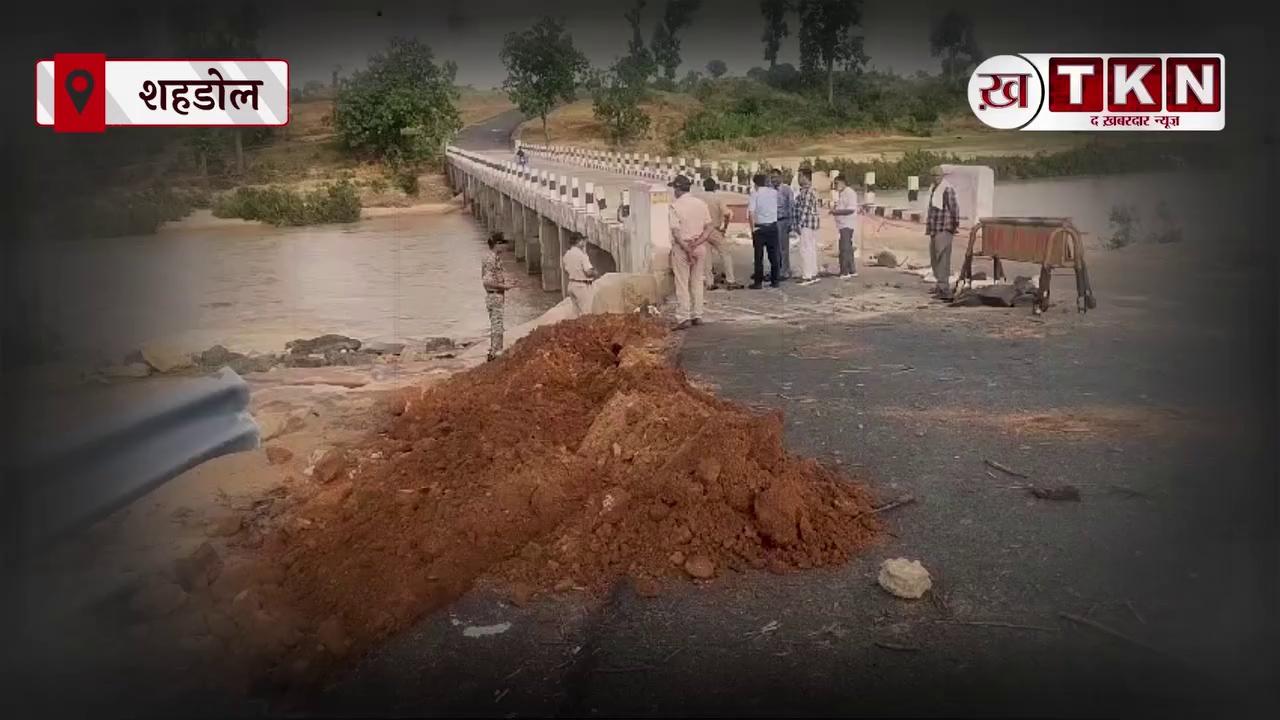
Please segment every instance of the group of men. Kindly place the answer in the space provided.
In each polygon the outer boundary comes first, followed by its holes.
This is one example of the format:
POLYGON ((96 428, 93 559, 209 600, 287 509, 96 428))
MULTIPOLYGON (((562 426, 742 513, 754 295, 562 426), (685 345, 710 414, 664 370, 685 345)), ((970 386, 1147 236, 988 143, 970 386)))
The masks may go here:
MULTIPOLYGON (((753 176, 753 187, 748 204, 748 222, 752 229, 753 251, 753 271, 751 289, 761 289, 765 280, 764 259, 768 258, 770 287, 778 288, 783 280, 797 279, 803 286, 818 282, 818 234, 821 222, 817 192, 813 187, 812 169, 802 168, 798 174, 799 193, 784 183, 781 170, 775 168, 768 176, 762 173, 753 176), (793 233, 799 237, 800 267, 798 277, 793 276, 790 259, 790 239, 793 233)), ((727 288, 737 287, 726 232, 733 215, 716 194, 719 184, 711 177, 704 181, 703 192, 691 192, 692 181, 684 175, 678 175, 670 184, 676 195, 669 212, 672 241, 671 261, 679 310, 677 330, 701 324, 704 304, 704 290, 711 285, 712 272, 708 251, 714 249, 723 266, 727 288)), ((854 238, 857 216, 861 212, 855 191, 837 176, 833 184, 837 197, 831 211, 838 231, 840 278, 857 277, 854 253, 854 238)))
MULTIPOLYGON (((733 215, 717 194, 718 184, 712 177, 704 180, 702 192, 692 192, 692 180, 683 174, 672 179, 675 198, 670 206, 671 262, 678 307, 677 330, 703 324, 704 292, 714 284, 709 252, 714 251, 720 259, 728 288, 737 287, 726 231, 733 215)), ((752 230, 754 272, 750 289, 761 289, 765 278, 763 262, 768 257, 770 287, 778 288, 782 280, 793 279, 790 261, 790 237, 797 234, 800 259, 798 281, 802 286, 818 282, 817 239, 821 224, 818 197, 813 187, 812 169, 800 168, 797 178, 799 193, 782 183, 781 170, 755 175, 748 205, 748 221, 752 230)), ((932 292, 943 300, 951 299, 950 275, 952 243, 960 221, 955 189, 946 181, 942 167, 931 168, 932 181, 926 217, 926 233, 930 238, 930 257, 936 284, 932 292)), ((839 278, 857 277, 854 246, 857 217, 862 213, 856 193, 841 176, 833 179, 834 201, 829 213, 833 217, 838 236, 839 278)), ((500 231, 489 238, 489 252, 482 261, 482 277, 491 327, 490 360, 494 359, 503 348, 503 309, 505 292, 514 287, 504 277, 496 246, 503 241, 500 231)), ((570 233, 570 246, 562 262, 568 281, 566 291, 579 315, 589 312, 595 272, 578 233, 570 233)))

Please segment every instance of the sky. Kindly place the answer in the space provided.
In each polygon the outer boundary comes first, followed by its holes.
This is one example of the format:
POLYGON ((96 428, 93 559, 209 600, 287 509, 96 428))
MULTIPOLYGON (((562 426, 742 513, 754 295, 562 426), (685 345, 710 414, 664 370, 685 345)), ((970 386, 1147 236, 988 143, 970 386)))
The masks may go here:
MULTIPOLYGON (((606 66, 625 53, 630 31, 622 15, 631 0, 555 0, 547 3, 524 0, 438 0, 434 2, 340 2, 317 0, 303 4, 263 3, 264 23, 259 44, 263 54, 289 58, 295 86, 310 80, 328 81, 334 65, 342 64, 344 74, 359 67, 393 35, 415 36, 432 46, 438 56, 458 63, 458 82, 483 88, 500 85, 505 75, 498 56, 505 33, 530 27, 542 14, 563 17, 576 44, 594 65, 606 66)), ((887 2, 872 0, 864 3, 862 31, 872 67, 909 74, 918 70, 937 71, 940 63, 928 51, 929 22, 950 7, 961 7, 974 18, 983 53, 1067 51, 1159 51, 1134 39, 1140 32, 1158 30, 1163 45, 1171 42, 1170 32, 1195 26, 1186 21, 1197 7, 1189 3, 1166 3, 1157 14, 1138 3, 1074 3, 1070 8, 1033 2, 934 2, 930 0, 887 2)), ((758 0, 704 0, 692 26, 682 36, 683 63, 678 76, 690 69, 702 70, 711 59, 725 60, 731 74, 743 74, 753 66, 764 66, 761 19, 758 0)), ((790 19, 792 34, 784 40, 781 61, 798 64, 797 19, 790 19)), ((646 41, 665 0, 650 0, 645 11, 646 41)))

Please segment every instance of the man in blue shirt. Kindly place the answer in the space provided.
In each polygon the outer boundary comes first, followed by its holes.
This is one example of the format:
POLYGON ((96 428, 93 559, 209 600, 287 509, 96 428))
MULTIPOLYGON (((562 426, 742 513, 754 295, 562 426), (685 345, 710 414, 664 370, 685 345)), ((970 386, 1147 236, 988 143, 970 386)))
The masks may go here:
POLYGON ((752 289, 760 289, 764 278, 763 267, 763 254, 767 252, 770 265, 770 287, 779 288, 778 217, 778 192, 767 184, 767 175, 760 173, 753 177, 754 190, 750 197, 748 205, 749 218, 753 231, 754 268, 752 289))
POLYGON ((780 269, 780 278, 784 280, 790 279, 791 275, 789 251, 791 230, 793 225, 795 204, 793 191, 791 187, 783 183, 783 177, 781 169, 775 167, 770 174, 770 184, 778 194, 778 253, 780 269))

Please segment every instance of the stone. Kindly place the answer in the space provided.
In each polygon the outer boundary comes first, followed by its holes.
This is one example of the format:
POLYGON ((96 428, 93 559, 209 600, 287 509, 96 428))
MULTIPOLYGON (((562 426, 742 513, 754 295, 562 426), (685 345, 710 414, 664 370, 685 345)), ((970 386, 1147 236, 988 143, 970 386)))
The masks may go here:
POLYGON ((380 355, 400 355, 406 347, 404 343, 371 342, 365 344, 362 348, 362 352, 380 355))
POLYGON ((653 578, 649 577, 632 577, 631 581, 633 589, 637 596, 644 598, 650 598, 657 597, 661 592, 661 586, 659 582, 653 578))
POLYGON ((303 429, 306 425, 304 412, 296 412, 286 416, 282 416, 278 414, 265 414, 256 419, 259 425, 261 441, 267 442, 278 438, 284 435, 303 429))
POLYGON ((360 349, 362 345, 359 340, 345 336, 334 334, 327 334, 310 339, 297 339, 287 342, 285 346, 290 354, 301 355, 308 355, 314 353, 324 354, 330 352, 344 350, 355 351, 360 349))
POLYGON ((685 556, 682 551, 677 550, 669 556, 669 560, 673 566, 680 566, 684 564, 685 560, 685 556))
POLYGON ((220 367, 228 364, 237 359, 244 358, 244 354, 232 352, 222 345, 216 345, 203 352, 200 357, 200 365, 207 367, 220 367))
POLYGON ((163 373, 188 368, 194 366, 194 359, 191 353, 176 346, 161 342, 144 345, 140 351, 145 362, 159 372, 163 373))
POLYGON ((697 475, 704 485, 710 486, 718 480, 721 472, 721 464, 719 460, 712 456, 705 456, 699 462, 697 469, 697 475))
POLYGON ((517 582, 510 588, 510 599, 512 603, 518 607, 524 607, 528 605, 536 594, 536 588, 528 583, 522 582, 517 582))
POLYGON ((185 605, 188 599, 188 593, 177 583, 160 576, 149 579, 130 599, 130 609, 139 616, 145 618, 157 618, 169 615, 185 605))
POLYGON ((286 448, 276 445, 265 447, 265 453, 269 463, 272 465, 279 465, 287 462, 294 457, 293 452, 286 448))
POLYGON ((142 378, 150 375, 152 368, 146 363, 138 362, 119 365, 114 365, 106 367, 101 370, 101 374, 105 377, 112 378, 142 378))
POLYGON ((283 364, 288 367, 317 368, 325 366, 329 362, 324 354, 314 353, 309 354, 291 353, 282 358, 283 364))
POLYGON ((335 615, 328 618, 320 624, 317 630, 317 639, 327 651, 337 657, 343 657, 350 649, 350 641, 343 627, 340 619, 335 615))
POLYGON ((323 484, 327 484, 338 478, 347 469, 348 459, 345 451, 338 448, 332 448, 326 452, 315 465, 312 474, 314 480, 323 484))
POLYGON ((454 349, 456 346, 453 340, 447 337, 429 337, 424 340, 421 352, 428 353, 454 349))
POLYGON ((273 354, 262 354, 237 357, 230 360, 227 365, 238 374, 244 374, 256 372, 267 372, 280 363, 280 358, 273 354))
POLYGON ((210 525, 207 531, 208 535, 214 537, 228 537, 237 534, 243 528, 243 519, 238 515, 228 515, 216 521, 210 525))
POLYGON ((908 560, 904 558, 886 559, 881 565, 878 577, 878 584, 887 591, 898 597, 908 599, 919 599, 932 587, 931 578, 928 572, 918 560, 908 560))
POLYGON ((693 534, 690 528, 686 525, 679 525, 671 535, 671 542, 676 545, 685 545, 693 539, 693 534))
POLYGON ((708 557, 704 555, 694 555, 686 560, 683 567, 686 573, 692 577, 698 579, 710 579, 714 577, 716 573, 716 567, 713 561, 708 557))
POLYGON ((187 592, 192 592, 209 587, 216 579, 222 570, 223 562, 216 550, 209 542, 203 542, 189 557, 177 559, 174 564, 174 573, 180 586, 187 592))

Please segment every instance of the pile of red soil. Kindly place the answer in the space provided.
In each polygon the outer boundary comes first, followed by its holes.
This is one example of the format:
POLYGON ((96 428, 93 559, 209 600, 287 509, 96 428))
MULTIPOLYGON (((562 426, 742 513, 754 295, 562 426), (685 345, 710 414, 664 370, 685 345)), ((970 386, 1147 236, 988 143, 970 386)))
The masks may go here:
POLYGON ((283 574, 282 599, 295 613, 332 653, 360 651, 455 598, 483 578, 502 583, 519 602, 537 593, 576 588, 601 591, 625 576, 648 589, 665 577, 711 578, 728 570, 767 568, 777 572, 843 563, 875 535, 868 493, 814 462, 783 450, 781 414, 762 415, 697 390, 670 361, 666 328, 643 316, 607 315, 568 321, 534 331, 503 358, 400 398, 386 431, 340 461, 346 463, 316 497, 298 508, 263 549, 283 574))

